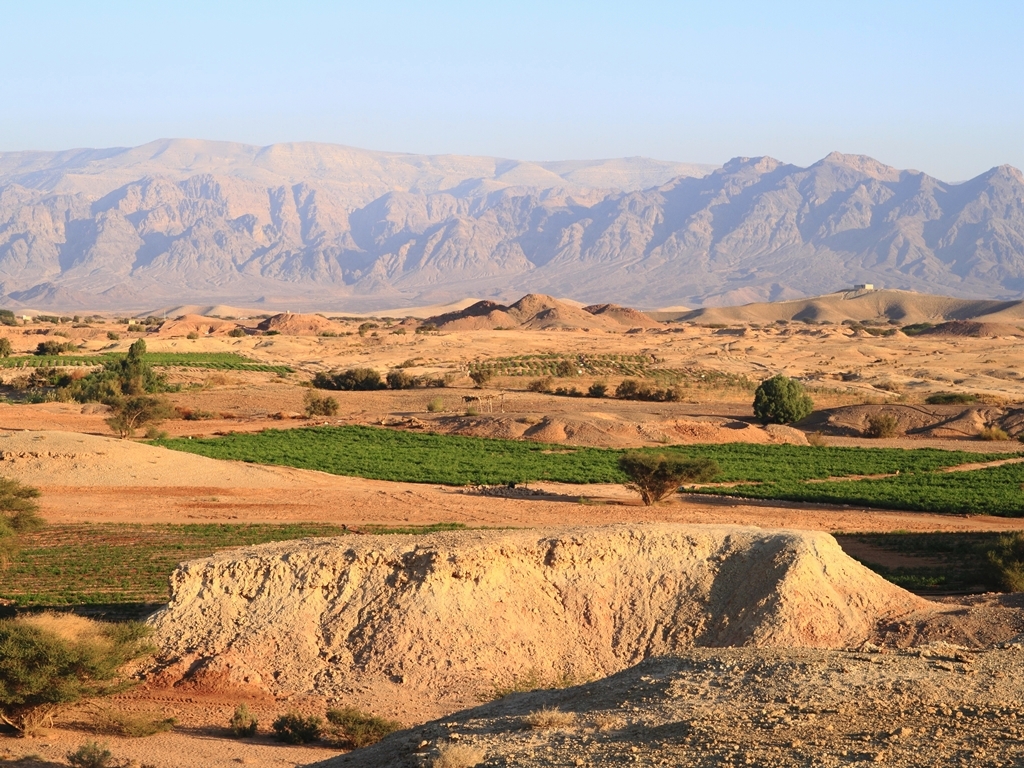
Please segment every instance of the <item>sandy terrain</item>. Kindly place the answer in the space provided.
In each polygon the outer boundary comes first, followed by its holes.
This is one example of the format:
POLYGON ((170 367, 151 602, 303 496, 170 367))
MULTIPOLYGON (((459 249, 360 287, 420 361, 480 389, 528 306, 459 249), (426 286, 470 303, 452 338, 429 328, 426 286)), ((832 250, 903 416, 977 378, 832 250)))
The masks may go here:
MULTIPOLYGON (((805 431, 821 431, 827 444, 1018 452, 1020 442, 986 443, 974 437, 981 427, 997 423, 1015 437, 1024 429, 1024 418, 1014 404, 1024 400, 1024 379, 1017 370, 1024 344, 1020 336, 874 336, 840 325, 771 324, 771 320, 716 317, 731 327, 676 323, 635 333, 599 330, 468 330, 420 334, 385 324, 360 336, 357 321, 278 322, 279 335, 227 337, 224 325, 192 318, 163 334, 127 333, 123 324, 64 329, 89 351, 122 350, 143 335, 152 351, 227 351, 296 370, 291 375, 239 371, 169 370, 169 379, 184 388, 169 396, 175 405, 213 418, 167 421, 159 428, 173 435, 200 436, 322 423, 301 418, 304 382, 320 371, 366 365, 384 372, 400 365, 412 375, 451 376, 451 388, 331 393, 341 407, 330 423, 384 425, 396 428, 616 447, 711 442, 803 442, 803 431, 764 430, 751 419, 751 392, 718 374, 757 380, 779 372, 803 378, 821 410, 805 431), (525 391, 531 377, 496 377, 481 391, 465 375, 471 361, 549 352, 574 355, 646 355, 655 369, 683 372, 684 400, 662 404, 564 397, 525 391), (896 414, 910 434, 894 440, 868 440, 857 435, 870 415, 883 409, 896 414), (924 395, 939 391, 971 392, 983 399, 977 407, 924 406, 924 395), (438 397, 443 409, 428 413, 427 404, 438 397), (199 332, 199 339, 183 338, 180 331, 199 332), (338 336, 307 335, 325 330, 338 336)), ((686 497, 648 508, 620 486, 531 485, 540 495, 497 498, 481 491, 330 476, 322 473, 211 460, 112 438, 103 406, 68 403, 17 404, 0 402, 0 473, 41 487, 41 513, 50 522, 259 522, 322 521, 348 525, 456 522, 485 527, 591 526, 626 522, 734 525, 840 532, 895 531, 1004 531, 1021 529, 1019 520, 686 497)), ((578 754, 594 761, 675 759, 671 748, 648 753, 643 730, 687 718, 691 744, 720 762, 730 755, 783 765, 800 764, 816 748, 798 717, 776 731, 778 740, 747 739, 741 721, 714 724, 697 711, 706 695, 654 704, 634 697, 638 683, 630 677, 625 689, 594 693, 597 703, 615 700, 614 716, 628 720, 626 729, 595 730, 589 725, 557 738, 546 732, 515 742, 515 719, 549 699, 517 697, 506 709, 451 718, 459 727, 425 726, 429 746, 413 764, 426 766, 439 745, 466 722, 463 738, 516 757, 516 765, 562 765, 578 754), (628 714, 652 704, 648 714, 628 714)), ((225 740, 221 729, 243 692, 229 687, 216 691, 144 687, 113 702, 120 709, 171 713, 182 723, 179 731, 136 741, 101 735, 121 758, 168 767, 242 764, 297 765, 328 758, 333 750, 225 740)), ((896 624, 878 634, 895 646, 944 638, 979 646, 1018 631, 1019 607, 991 599, 940 625, 896 624)), ((899 751, 878 734, 905 721, 880 704, 817 751, 864 762, 899 751), (854 743, 861 733, 875 733, 862 749, 854 743)), ((93 735, 81 729, 89 713, 69 711, 61 727, 41 740, 3 742, 11 759, 32 753, 59 764, 67 751, 93 735)), ((364 708, 392 713, 412 725, 436 714, 409 702, 403 715, 397 691, 369 687, 352 694, 364 708)), ((322 714, 326 698, 280 699, 245 691, 265 724, 291 705, 322 714)), ((21 354, 53 335, 54 325, 0 330, 21 354)), ((993 749, 987 742, 925 718, 920 727, 943 727, 957 738, 931 740, 961 750, 993 749)), ((997 707, 982 689, 995 678, 985 671, 964 701, 997 707)), ((576 377, 555 382, 584 390, 596 380, 615 386, 622 376, 576 377)), ((825 707, 810 694, 786 693, 782 682, 768 697, 792 696, 791 705, 825 707)), ((944 674, 933 662, 924 676, 937 689, 944 674)), ((0 374, 6 385, 27 373, 6 368, 0 374)), ((791 684, 805 693, 813 686, 813 676, 791 684)), ((610 706, 578 713, 586 723, 610 706)), ((893 674, 911 671, 912 660, 895 665, 893 674)), ((580 318, 578 306, 559 317, 580 318)), ((767 705, 751 697, 752 713, 767 705)))

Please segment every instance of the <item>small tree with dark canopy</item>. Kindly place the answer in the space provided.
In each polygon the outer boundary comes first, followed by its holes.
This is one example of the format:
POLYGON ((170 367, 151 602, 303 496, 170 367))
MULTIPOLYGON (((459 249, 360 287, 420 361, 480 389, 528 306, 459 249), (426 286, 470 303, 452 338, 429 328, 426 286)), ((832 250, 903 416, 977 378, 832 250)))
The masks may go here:
POLYGON ((692 459, 680 456, 634 452, 622 454, 619 460, 619 467, 631 481, 625 486, 639 493, 645 505, 652 505, 665 498, 687 482, 708 482, 721 471, 715 461, 704 458, 692 459))
POLYGON ((756 390, 753 405, 754 415, 763 423, 789 424, 807 417, 813 411, 813 403, 810 397, 804 393, 802 385, 797 381, 783 375, 778 375, 762 382, 756 390))

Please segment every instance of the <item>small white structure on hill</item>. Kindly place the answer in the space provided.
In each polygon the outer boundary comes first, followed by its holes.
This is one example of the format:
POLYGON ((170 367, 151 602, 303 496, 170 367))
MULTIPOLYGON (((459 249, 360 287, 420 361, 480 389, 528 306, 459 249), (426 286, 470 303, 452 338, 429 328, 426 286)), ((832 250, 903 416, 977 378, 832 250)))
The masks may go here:
POLYGON ((864 284, 858 284, 854 285, 854 290, 859 290, 870 291, 875 289, 873 284, 866 283, 864 284))

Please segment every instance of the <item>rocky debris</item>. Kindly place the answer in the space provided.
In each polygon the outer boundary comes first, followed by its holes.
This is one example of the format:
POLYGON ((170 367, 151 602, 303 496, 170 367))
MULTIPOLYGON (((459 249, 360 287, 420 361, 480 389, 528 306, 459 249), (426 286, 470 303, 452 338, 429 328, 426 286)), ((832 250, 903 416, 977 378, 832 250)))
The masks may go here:
POLYGON ((534 489, 522 484, 512 483, 498 485, 475 485, 460 489, 460 493, 499 498, 529 498, 544 497, 553 495, 549 492, 541 489, 534 489))
POLYGON ((850 647, 873 637, 876 626, 942 609, 883 580, 843 553, 833 537, 825 533, 721 526, 652 524, 563 529, 446 532, 424 536, 363 536, 283 542, 228 551, 180 565, 171 577, 171 603, 151 618, 162 660, 153 678, 160 684, 249 686, 276 693, 314 692, 325 697, 343 696, 358 687, 400 685, 406 696, 450 712, 501 686, 513 684, 529 669, 542 679, 588 679, 615 673, 645 658, 677 653, 697 646, 850 647))
POLYGON ((1016 673, 1024 664, 1024 648, 1017 643, 980 652, 944 645, 893 653, 796 649, 697 649, 669 658, 650 659, 618 674, 582 686, 514 695, 397 733, 374 746, 315 764, 317 768, 419 768, 426 767, 447 744, 456 743, 472 747, 486 755, 480 766, 525 768, 620 765, 717 766, 1003 766, 1018 765, 1024 732, 1024 677, 1016 673), (544 730, 527 726, 531 714, 546 709, 563 711, 562 725, 544 730))

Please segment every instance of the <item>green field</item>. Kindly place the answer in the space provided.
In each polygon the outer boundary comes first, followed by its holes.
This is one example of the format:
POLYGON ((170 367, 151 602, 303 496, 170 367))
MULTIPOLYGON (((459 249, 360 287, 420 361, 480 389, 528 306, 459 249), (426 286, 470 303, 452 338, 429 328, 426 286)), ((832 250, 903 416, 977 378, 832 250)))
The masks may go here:
MULTIPOLYGON (((290 373, 294 370, 287 366, 266 364, 232 353, 176 353, 146 352, 146 361, 156 367, 174 367, 199 369, 253 371, 281 373, 290 373)), ((124 353, 104 353, 99 355, 19 356, 0 357, 0 368, 49 367, 65 367, 98 366, 110 360, 124 358, 124 353)))
POLYGON ((844 547, 851 540, 882 550, 921 559, 921 564, 889 569, 872 562, 868 556, 860 561, 888 580, 906 589, 917 592, 958 592, 1001 591, 1003 587, 998 569, 993 567, 987 556, 988 552, 999 549, 1002 533, 903 533, 881 533, 837 535, 836 540, 844 547))
MULTIPOLYGON (((154 604, 167 602, 169 574, 182 561, 209 556, 219 549, 301 538, 345 535, 340 525, 310 524, 236 524, 148 525, 104 524, 52 525, 20 537, 20 550, 0 580, 0 598, 15 600, 19 606, 64 606, 69 605, 154 604)), ((365 528, 378 533, 420 533, 464 527, 455 523, 420 528, 365 528)))
POLYGON ((795 482, 782 479, 760 485, 705 489, 701 492, 748 498, 851 505, 890 509, 943 513, 1024 517, 1024 464, 1009 464, 1001 466, 969 471, 948 473, 922 471, 879 479, 810 483, 795 482))
MULTIPOLYGON (((203 439, 169 439, 155 444, 210 457, 282 465, 374 479, 454 485, 495 484, 544 480, 581 484, 625 481, 617 463, 621 451, 480 438, 414 433, 358 426, 276 430, 203 439)), ((716 481, 760 483, 730 488, 708 488, 705 492, 758 498, 859 504, 892 508, 961 513, 982 508, 987 514, 1024 515, 1024 497, 1019 490, 1024 477, 1024 465, 952 474, 935 473, 945 467, 1005 458, 1007 454, 984 454, 926 449, 913 450, 736 444, 685 446, 646 450, 710 458, 722 469, 716 481), (899 478, 809 483, 805 481, 851 476, 891 474, 900 471, 899 478)))

